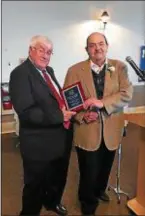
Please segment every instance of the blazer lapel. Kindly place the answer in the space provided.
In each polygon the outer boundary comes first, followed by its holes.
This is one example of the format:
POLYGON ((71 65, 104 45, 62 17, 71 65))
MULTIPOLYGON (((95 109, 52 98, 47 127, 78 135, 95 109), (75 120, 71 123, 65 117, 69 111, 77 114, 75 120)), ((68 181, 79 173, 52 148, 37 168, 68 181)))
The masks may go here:
POLYGON ((115 74, 112 74, 116 72, 115 71, 111 71, 108 69, 110 66, 114 66, 114 68, 116 67, 112 64, 114 63, 109 59, 108 60, 108 64, 105 74, 104 89, 103 97, 107 96, 108 94, 109 96, 113 89, 113 83, 114 85, 113 80, 113 75, 115 74))
POLYGON ((31 74, 37 79, 39 80, 41 84, 45 86, 46 90, 56 99, 52 91, 49 87, 47 83, 41 75, 39 71, 37 71, 37 70, 34 65, 33 65, 29 59, 28 60, 28 66, 29 64, 31 74))
POLYGON ((86 96, 91 97, 97 97, 94 83, 93 78, 92 72, 91 71, 90 64, 89 60, 86 60, 84 63, 84 65, 81 69, 81 79, 83 80, 82 84, 85 88, 86 90, 87 88, 87 92, 86 96))
POLYGON ((58 82, 53 71, 54 70, 52 70, 47 67, 47 69, 46 67, 47 71, 51 77, 52 79, 55 83, 60 91, 61 91, 61 87, 58 82))
MULTIPOLYGON (((81 69, 81 79, 83 80, 82 84, 87 91, 86 96, 89 97, 95 97, 97 98, 96 90, 95 88, 92 72, 91 73, 90 61, 88 60, 87 59, 84 63, 83 67, 81 69)), ((113 79, 115 71, 110 71, 107 66, 107 68, 105 73, 104 90, 103 96, 107 96, 108 95, 112 92, 114 85, 113 79)), ((115 67, 114 62, 110 59, 108 59, 108 66, 111 67, 109 66, 114 66, 115 69, 115 67)))
POLYGON ((28 58, 28 62, 27 62, 30 69, 30 73, 35 76, 35 78, 39 79, 40 82, 44 85, 48 87, 48 86, 44 79, 41 75, 40 73, 31 62, 28 58))

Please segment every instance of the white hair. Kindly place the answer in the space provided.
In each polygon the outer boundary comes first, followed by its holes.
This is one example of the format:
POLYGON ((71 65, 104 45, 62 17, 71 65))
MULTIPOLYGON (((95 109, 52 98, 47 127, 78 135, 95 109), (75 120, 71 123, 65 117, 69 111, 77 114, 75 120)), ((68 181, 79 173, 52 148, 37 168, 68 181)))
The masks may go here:
POLYGON ((31 47, 35 47, 37 44, 41 43, 46 45, 51 44, 53 47, 53 44, 51 40, 46 36, 38 35, 34 36, 33 36, 30 41, 30 45, 31 47))

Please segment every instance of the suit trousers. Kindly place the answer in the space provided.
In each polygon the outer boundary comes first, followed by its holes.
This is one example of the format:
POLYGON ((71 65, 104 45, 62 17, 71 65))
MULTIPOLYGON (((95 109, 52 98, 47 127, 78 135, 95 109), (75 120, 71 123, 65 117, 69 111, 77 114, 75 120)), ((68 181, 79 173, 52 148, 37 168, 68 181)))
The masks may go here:
POLYGON ((76 148, 78 159, 80 175, 78 194, 78 195, 80 202, 87 203, 85 204, 91 205, 96 204, 99 196, 101 192, 104 192, 107 186, 110 173, 114 159, 115 153, 117 151, 109 151, 106 147, 104 141, 105 140, 102 140, 101 145, 99 149, 95 151, 90 151, 84 150, 78 147, 76 147, 76 148))
POLYGON ((23 158, 24 180, 24 185, 22 199, 22 210, 20 214, 21 215, 40 215, 40 212, 43 205, 49 207, 47 208, 52 208, 54 207, 61 202, 61 200, 66 182, 69 162, 72 144, 72 131, 69 131, 68 134, 66 146, 66 151, 65 151, 63 156, 57 159, 49 161, 33 161, 23 158))

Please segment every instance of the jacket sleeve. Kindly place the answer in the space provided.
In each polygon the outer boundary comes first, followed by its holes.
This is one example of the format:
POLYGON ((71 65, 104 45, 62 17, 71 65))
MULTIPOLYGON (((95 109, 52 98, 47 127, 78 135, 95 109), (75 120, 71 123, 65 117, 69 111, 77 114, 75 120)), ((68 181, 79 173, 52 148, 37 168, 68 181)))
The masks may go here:
POLYGON ((27 71, 22 70, 18 69, 16 69, 11 73, 10 78, 9 87, 11 100, 14 108, 18 115, 21 122, 34 125, 45 126, 54 125, 63 123, 63 115, 61 111, 62 110, 56 109, 54 112, 51 102, 49 104, 49 99, 47 102, 47 107, 45 107, 43 102, 39 104, 39 99, 37 102, 34 98, 33 92, 29 78, 27 71))
POLYGON ((115 112, 116 112, 125 106, 128 105, 129 101, 131 101, 133 93, 133 87, 130 81, 129 82, 128 71, 127 66, 125 64, 121 64, 121 67, 119 71, 120 71, 118 77, 119 75, 119 90, 118 92, 111 95, 107 96, 102 99, 102 101, 106 110, 109 115, 115 112))
MULTIPOLYGON (((74 72, 69 69, 67 72, 64 83, 63 87, 65 88, 70 85, 78 81, 77 76, 75 73, 76 72, 74 72)), ((77 112, 77 114, 73 117, 74 121, 78 123, 78 124, 82 124, 84 122, 83 119, 85 111, 79 111, 81 112, 77 112)))

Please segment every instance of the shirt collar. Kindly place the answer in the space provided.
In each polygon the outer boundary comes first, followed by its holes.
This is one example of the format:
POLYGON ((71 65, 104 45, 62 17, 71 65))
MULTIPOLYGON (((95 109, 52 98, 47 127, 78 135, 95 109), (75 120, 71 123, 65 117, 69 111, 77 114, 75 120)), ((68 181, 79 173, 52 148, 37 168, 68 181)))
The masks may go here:
POLYGON ((99 72, 103 69, 104 65, 108 64, 108 59, 106 59, 105 62, 101 67, 94 63, 90 60, 90 64, 91 68, 95 73, 99 74, 99 72))

